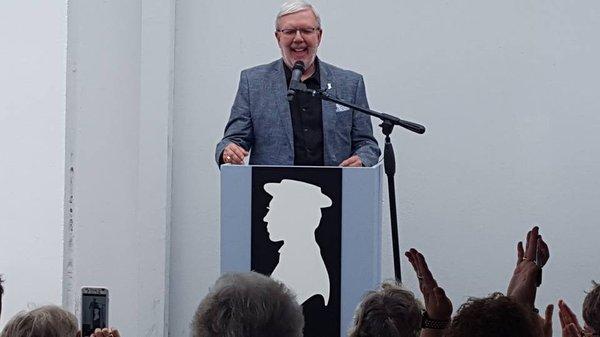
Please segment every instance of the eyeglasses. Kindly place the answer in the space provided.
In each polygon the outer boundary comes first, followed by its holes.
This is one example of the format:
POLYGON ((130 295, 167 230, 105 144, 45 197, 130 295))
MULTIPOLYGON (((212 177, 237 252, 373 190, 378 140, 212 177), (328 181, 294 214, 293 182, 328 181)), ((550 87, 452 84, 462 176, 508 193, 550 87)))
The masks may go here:
POLYGON ((281 33, 286 37, 291 38, 296 36, 297 32, 300 32, 301 36, 305 37, 309 37, 314 35, 318 32, 322 30, 321 29, 317 27, 310 27, 308 28, 302 28, 280 29, 276 29, 276 31, 281 33))

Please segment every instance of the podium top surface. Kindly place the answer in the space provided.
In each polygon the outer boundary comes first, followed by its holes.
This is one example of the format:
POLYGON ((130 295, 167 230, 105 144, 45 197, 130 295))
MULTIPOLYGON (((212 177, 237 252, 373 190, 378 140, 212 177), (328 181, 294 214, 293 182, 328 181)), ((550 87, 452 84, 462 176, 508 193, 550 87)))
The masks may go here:
POLYGON ((364 170, 366 171, 379 170, 383 163, 384 162, 380 161, 374 166, 370 167, 352 167, 330 166, 305 166, 283 165, 243 165, 225 164, 221 165, 221 170, 232 170, 241 169, 239 170, 251 169, 252 167, 271 168, 301 169, 307 169, 305 168, 316 169, 331 169, 354 170, 364 170))

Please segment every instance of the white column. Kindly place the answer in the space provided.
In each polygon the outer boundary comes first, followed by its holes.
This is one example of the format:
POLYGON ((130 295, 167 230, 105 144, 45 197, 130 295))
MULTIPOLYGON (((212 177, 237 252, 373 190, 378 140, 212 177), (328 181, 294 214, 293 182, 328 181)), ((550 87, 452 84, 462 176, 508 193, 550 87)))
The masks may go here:
POLYGON ((79 313, 80 287, 92 285, 106 286, 110 292, 110 325, 117 327, 127 336, 164 336, 167 326, 165 318, 168 313, 168 295, 171 170, 170 132, 171 128, 174 26, 174 1, 139 0, 135 1, 70 1, 69 6, 67 80, 67 159, 63 301, 65 306, 79 313))

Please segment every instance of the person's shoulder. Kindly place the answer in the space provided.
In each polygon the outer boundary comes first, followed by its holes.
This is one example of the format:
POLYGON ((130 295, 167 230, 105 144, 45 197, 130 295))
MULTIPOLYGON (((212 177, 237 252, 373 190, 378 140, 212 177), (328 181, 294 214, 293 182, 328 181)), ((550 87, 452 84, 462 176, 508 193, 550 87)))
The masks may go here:
POLYGON ((347 69, 342 68, 319 60, 321 68, 321 69, 331 73, 337 78, 345 78, 351 80, 357 80, 363 77, 362 76, 362 75, 354 71, 347 69))
POLYGON ((278 70, 282 67, 281 63, 281 59, 279 59, 269 63, 256 66, 242 70, 242 74, 246 75, 247 76, 261 76, 272 73, 273 72, 278 70))

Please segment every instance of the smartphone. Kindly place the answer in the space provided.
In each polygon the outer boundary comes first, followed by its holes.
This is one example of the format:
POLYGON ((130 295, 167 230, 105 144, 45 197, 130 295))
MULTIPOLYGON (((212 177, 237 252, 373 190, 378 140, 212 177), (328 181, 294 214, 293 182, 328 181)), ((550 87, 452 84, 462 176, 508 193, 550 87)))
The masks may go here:
POLYGON ((81 326, 82 336, 90 336, 94 331, 97 328, 103 329, 108 327, 109 299, 109 293, 107 288, 101 287, 82 287, 81 294, 81 326))

